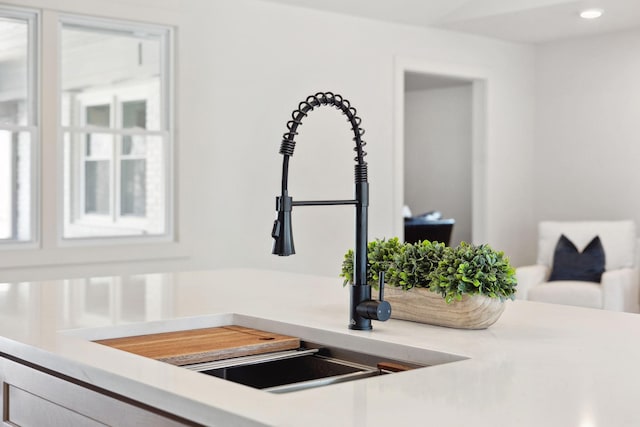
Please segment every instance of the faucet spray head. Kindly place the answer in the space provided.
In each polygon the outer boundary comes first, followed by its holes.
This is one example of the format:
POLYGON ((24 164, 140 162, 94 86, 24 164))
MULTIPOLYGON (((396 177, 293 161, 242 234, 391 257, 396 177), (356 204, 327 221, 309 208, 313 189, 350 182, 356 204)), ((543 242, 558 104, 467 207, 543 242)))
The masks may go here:
POLYGON ((274 222, 272 233, 274 240, 272 253, 281 256, 287 256, 295 254, 295 250, 293 240, 291 218, 292 198, 285 194, 276 198, 276 207, 278 214, 277 218, 274 222))

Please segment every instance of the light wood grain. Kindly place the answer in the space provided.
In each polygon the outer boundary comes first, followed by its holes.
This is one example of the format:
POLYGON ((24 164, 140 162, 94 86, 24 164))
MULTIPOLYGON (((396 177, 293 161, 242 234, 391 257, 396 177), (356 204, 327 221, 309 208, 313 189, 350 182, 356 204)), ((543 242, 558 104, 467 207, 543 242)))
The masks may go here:
POLYGON ((299 338, 233 325, 228 326, 189 330, 101 340, 95 342, 122 350, 176 365, 182 365, 212 361, 230 358, 299 348, 300 344, 299 338))
POLYGON ((441 295, 424 288, 413 288, 407 291, 391 287, 385 287, 385 297, 392 305, 392 318, 455 328, 466 329, 485 329, 497 321, 504 309, 504 303, 498 299, 487 297, 483 295, 464 295, 461 301, 457 301, 447 304, 441 295))

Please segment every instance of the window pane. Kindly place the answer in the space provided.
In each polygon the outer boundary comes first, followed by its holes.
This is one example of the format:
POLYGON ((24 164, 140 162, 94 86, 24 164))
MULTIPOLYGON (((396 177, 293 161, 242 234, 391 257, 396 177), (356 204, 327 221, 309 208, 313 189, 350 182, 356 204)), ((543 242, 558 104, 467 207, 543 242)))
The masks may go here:
POLYGON ((123 135, 122 156, 144 156, 146 152, 146 137, 141 135, 123 135))
POLYGON ((13 237, 13 219, 14 207, 13 199, 14 187, 12 182, 13 172, 13 153, 11 141, 11 135, 7 132, 0 132, 0 239, 9 239, 13 237))
MULTIPOLYGON (((136 127, 153 130, 161 130, 161 81, 162 75, 161 50, 163 46, 161 37, 147 34, 143 31, 124 32, 102 28, 95 29, 84 26, 64 24, 61 34, 62 52, 62 76, 63 98, 62 126, 81 126, 83 118, 76 113, 78 105, 113 103, 122 102, 122 117, 114 122, 117 128, 127 128, 136 127)), ((104 117, 105 111, 101 111, 99 126, 109 126, 108 116, 104 117)), ((86 124, 91 124, 88 116, 86 124)))
MULTIPOLYGON (((64 183, 65 224, 63 237, 69 238, 144 235, 160 235, 165 233, 166 227, 166 141, 165 137, 133 135, 131 155, 114 158, 96 158, 85 155, 87 139, 98 141, 108 137, 112 141, 117 141, 117 136, 101 134, 91 134, 76 132, 65 132, 64 139, 65 176, 64 183), (112 175, 117 170, 117 176, 112 175)), ((110 142, 110 148, 117 142, 110 142)))
POLYGON ((146 160, 133 159, 135 160, 126 159, 121 162, 121 215, 145 216, 146 212, 146 160))
POLYGON ((169 29, 118 22, 96 21, 79 17, 64 17, 60 31, 61 51, 61 124, 64 137, 64 238, 85 238, 111 236, 163 235, 167 233, 167 217, 170 188, 167 184, 170 160, 164 157, 171 152, 171 134, 169 129, 168 98, 167 66, 169 29), (96 126, 103 128, 98 132, 92 132, 96 126))
POLYGON ((88 106, 86 109, 86 124, 92 126, 110 127, 110 105, 108 104, 106 105, 100 105, 88 106))
POLYGON ((23 20, 0 17, 0 124, 28 125, 28 69, 28 22, 23 20))
POLYGON ((31 239, 31 228, 30 224, 31 212, 31 137, 29 132, 13 132, 0 130, 0 240, 11 240, 26 241, 31 239))
POLYGON ((5 131, 0 131, 0 239, 25 240, 30 240, 30 196, 31 192, 30 185, 30 157, 31 153, 30 134, 25 132, 20 133, 5 131))
POLYGON ((146 129, 146 101, 142 100, 143 101, 135 101, 123 102, 122 106, 123 128, 135 128, 146 129))
POLYGON ((33 239, 33 196, 32 165, 33 147, 37 133, 32 113, 34 109, 35 67, 33 52, 35 40, 30 40, 32 32, 37 29, 31 28, 33 15, 27 12, 4 10, 0 7, 0 243, 29 241, 33 239))
MULTIPOLYGON (((122 103, 122 124, 123 128, 131 128, 146 129, 146 101, 130 101, 122 103)), ((122 155, 128 155, 132 154, 133 148, 133 135, 123 135, 123 144, 122 155)))
POLYGON ((113 143, 114 139, 113 135, 105 134, 94 134, 86 134, 86 157, 94 159, 110 159, 113 154, 113 143))
POLYGON ((91 213, 108 215, 110 212, 110 205, 109 201, 110 195, 110 161, 103 160, 101 161, 85 161, 85 213, 91 213))

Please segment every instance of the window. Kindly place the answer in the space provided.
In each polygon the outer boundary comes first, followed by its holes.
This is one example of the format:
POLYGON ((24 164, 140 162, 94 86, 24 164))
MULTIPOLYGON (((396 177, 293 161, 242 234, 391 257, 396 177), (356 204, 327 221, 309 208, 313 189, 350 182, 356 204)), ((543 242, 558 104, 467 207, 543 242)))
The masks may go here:
POLYGON ((36 197, 35 160, 38 132, 36 118, 35 72, 37 68, 35 60, 36 20, 36 13, 0 8, 0 244, 35 241, 35 204, 36 197))
POLYGON ((171 144, 168 79, 167 70, 169 30, 164 28, 86 20, 79 18, 64 18, 61 29, 61 123, 64 145, 64 208, 63 239, 135 236, 161 236, 170 234, 169 220, 170 192, 169 180, 171 144))

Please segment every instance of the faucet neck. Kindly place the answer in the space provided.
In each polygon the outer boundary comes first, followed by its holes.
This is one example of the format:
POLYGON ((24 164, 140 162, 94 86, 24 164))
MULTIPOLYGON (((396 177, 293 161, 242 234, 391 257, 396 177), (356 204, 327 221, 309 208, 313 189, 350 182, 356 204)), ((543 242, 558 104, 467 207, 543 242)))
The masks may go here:
POLYGON ((356 182, 355 187, 355 195, 358 202, 356 206, 356 211, 354 263, 354 282, 351 286, 350 291, 351 295, 350 302, 350 321, 349 328, 357 330, 368 330, 372 329, 370 318, 365 318, 358 313, 356 308, 362 301, 371 300, 371 287, 368 283, 368 220, 369 190, 368 182, 356 182))

